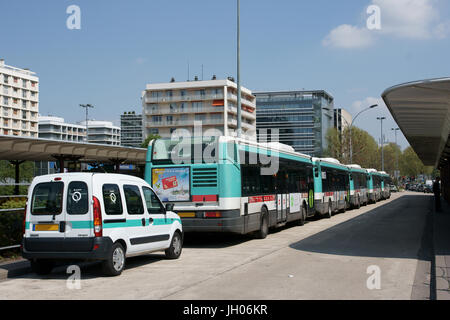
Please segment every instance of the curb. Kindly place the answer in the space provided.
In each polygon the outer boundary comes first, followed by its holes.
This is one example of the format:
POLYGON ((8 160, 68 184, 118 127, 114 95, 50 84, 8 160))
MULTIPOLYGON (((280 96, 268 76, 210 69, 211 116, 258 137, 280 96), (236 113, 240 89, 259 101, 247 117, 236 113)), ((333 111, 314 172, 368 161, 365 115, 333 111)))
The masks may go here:
POLYGON ((18 260, 20 261, 11 262, 0 265, 0 282, 6 280, 10 278, 19 276, 24 275, 31 272, 31 269, 29 261, 25 260, 18 260))

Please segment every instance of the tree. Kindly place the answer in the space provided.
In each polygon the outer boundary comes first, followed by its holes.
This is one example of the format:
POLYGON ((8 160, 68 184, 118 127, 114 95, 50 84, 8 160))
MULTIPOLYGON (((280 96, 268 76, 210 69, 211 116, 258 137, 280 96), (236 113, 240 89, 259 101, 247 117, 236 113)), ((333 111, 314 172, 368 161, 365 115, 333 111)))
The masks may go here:
POLYGON ((147 137, 141 145, 141 148, 148 148, 148 146, 151 140, 158 139, 159 139, 162 137, 156 134, 151 134, 147 136, 147 137))
POLYGON ((345 164, 350 164, 350 132, 352 136, 352 164, 358 164, 365 168, 375 168, 379 166, 378 150, 378 146, 375 140, 368 132, 356 127, 352 127, 352 129, 346 128, 345 129, 342 134, 338 130, 334 128, 329 129, 326 136, 327 144, 328 145, 324 155, 325 156, 334 158, 345 164))
POLYGON ((421 174, 429 175, 436 174, 436 172, 432 166, 425 166, 415 152, 411 146, 405 149, 401 156, 399 161, 400 165, 401 175, 406 176, 412 177, 416 177, 421 174))

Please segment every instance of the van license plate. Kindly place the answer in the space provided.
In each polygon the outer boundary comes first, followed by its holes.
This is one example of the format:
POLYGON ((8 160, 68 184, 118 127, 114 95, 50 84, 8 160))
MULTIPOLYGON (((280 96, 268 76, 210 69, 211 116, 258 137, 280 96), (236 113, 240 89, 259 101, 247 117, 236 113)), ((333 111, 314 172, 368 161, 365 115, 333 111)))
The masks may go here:
POLYGON ((33 231, 59 231, 59 225, 57 224, 38 224, 34 225, 33 231))

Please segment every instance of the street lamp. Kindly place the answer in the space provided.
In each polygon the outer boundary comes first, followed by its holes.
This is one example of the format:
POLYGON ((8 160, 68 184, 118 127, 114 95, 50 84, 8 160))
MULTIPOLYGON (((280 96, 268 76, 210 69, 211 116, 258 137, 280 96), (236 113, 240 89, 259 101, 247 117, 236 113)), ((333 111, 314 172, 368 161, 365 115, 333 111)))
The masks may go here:
MULTIPOLYGON (((398 171, 399 169, 398 166, 399 168, 398 159, 398 152, 396 152, 396 170, 395 175, 394 175, 397 180, 399 175, 398 171)), ((399 129, 401 128, 390 128, 392 129, 390 130, 395 132, 395 143, 397 147, 397 131, 401 130, 399 129)))
MULTIPOLYGON (((353 159, 352 161, 353 154, 352 137, 352 128, 355 121, 360 114, 373 108, 378 107, 378 104, 374 104, 365 109, 361 111, 353 118, 351 123, 349 127, 350 139, 350 164, 353 164, 353 159)), ((348 126, 348 122, 345 120, 347 123, 348 126)), ((346 118, 341 118, 344 119, 346 118)))
POLYGON ((385 118, 387 117, 376 117, 378 118, 376 119, 381 121, 381 153, 381 157, 382 171, 384 171, 384 151, 383 144, 384 146, 383 129, 383 120, 387 119, 385 118))
POLYGON ((88 110, 89 108, 93 108, 95 107, 90 104, 80 104, 80 108, 81 107, 86 109, 86 142, 88 142, 88 110))

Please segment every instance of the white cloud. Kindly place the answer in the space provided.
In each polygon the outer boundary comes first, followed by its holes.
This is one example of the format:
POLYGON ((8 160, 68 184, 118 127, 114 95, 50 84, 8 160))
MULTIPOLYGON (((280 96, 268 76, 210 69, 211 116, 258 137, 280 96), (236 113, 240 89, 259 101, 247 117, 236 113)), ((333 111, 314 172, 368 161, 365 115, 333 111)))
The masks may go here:
POLYGON ((435 0, 372 0, 372 4, 381 7, 382 25, 381 32, 403 38, 424 39, 433 37, 433 29, 439 24, 440 20, 438 9, 437 9, 435 0))
MULTIPOLYGON (((443 0, 373 0, 366 6, 373 5, 380 7, 381 19, 381 29, 376 31, 367 29, 365 23, 362 27, 346 24, 340 25, 332 30, 321 43, 325 46, 329 46, 347 49, 368 47, 376 43, 377 38, 387 36, 401 38, 422 40, 425 39, 442 39, 447 38, 450 34, 450 20, 443 20, 440 15, 439 8, 439 3, 443 0)), ((365 11, 363 16, 369 18, 365 11)))
POLYGON ((373 44, 373 37, 371 33, 368 29, 355 27, 350 25, 344 24, 332 30, 328 35, 322 42, 324 46, 329 46, 341 48, 364 48, 369 46, 373 44))

